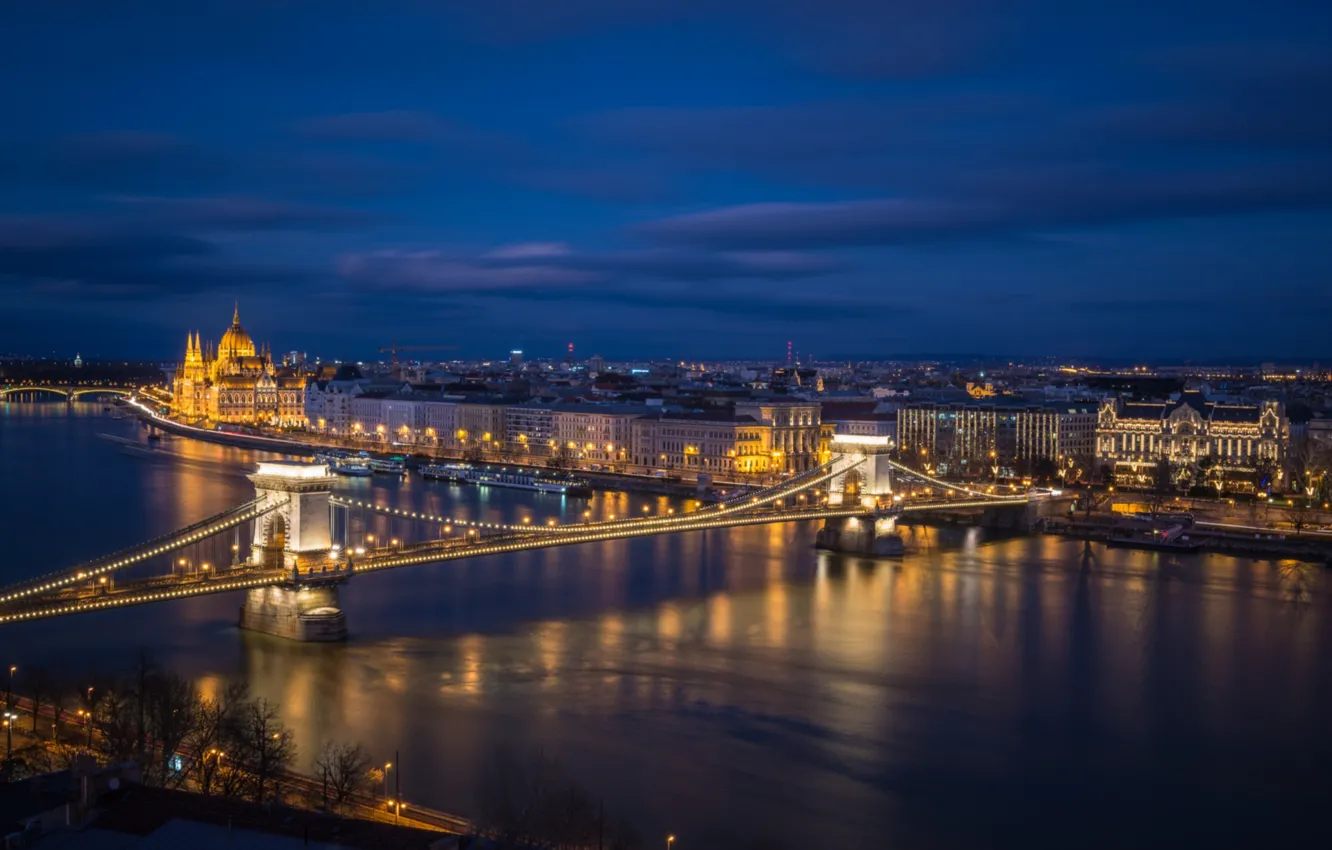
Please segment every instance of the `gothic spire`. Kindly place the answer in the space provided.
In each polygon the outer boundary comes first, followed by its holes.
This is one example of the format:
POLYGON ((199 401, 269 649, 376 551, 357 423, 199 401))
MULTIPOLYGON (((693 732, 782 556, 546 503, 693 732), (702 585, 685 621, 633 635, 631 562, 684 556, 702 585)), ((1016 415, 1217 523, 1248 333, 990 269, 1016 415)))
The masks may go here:
POLYGON ((235 303, 235 307, 233 317, 233 326, 239 326, 239 315, 238 298, 235 303))

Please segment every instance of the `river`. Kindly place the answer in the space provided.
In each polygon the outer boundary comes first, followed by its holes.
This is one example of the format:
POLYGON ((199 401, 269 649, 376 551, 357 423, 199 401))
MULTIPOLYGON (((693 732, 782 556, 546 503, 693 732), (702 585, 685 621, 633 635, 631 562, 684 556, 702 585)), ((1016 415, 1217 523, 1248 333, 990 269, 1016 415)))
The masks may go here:
MULTIPOLYGON (((351 637, 346 645, 299 645, 237 630, 238 595, 221 595, 3 628, 0 662, 63 668, 71 678, 129 663, 140 647, 210 690, 235 677, 248 680, 254 694, 279 702, 307 764, 323 740, 358 741, 387 761, 398 751, 404 798, 466 815, 473 808, 472 779, 500 745, 552 753, 654 847, 674 832, 677 847, 744 847, 761 837, 777 846, 900 847, 1280 846, 1300 837, 1313 846, 1329 844, 1323 808, 1332 795, 1332 613, 1324 570, 1292 563, 1112 550, 1044 536, 984 542, 976 532, 911 534, 912 554, 892 562, 815 552, 813 523, 740 528, 572 547, 425 566, 356 578, 342 591, 351 637)), ((7 581, 69 565, 189 523, 249 498, 255 452, 180 439, 148 452, 98 437, 103 434, 144 442, 137 422, 107 417, 98 404, 0 404, 0 577, 7 581)), ((339 489, 386 504, 509 522, 682 507, 664 498, 601 493, 589 505, 552 496, 378 477, 340 482, 339 489)))

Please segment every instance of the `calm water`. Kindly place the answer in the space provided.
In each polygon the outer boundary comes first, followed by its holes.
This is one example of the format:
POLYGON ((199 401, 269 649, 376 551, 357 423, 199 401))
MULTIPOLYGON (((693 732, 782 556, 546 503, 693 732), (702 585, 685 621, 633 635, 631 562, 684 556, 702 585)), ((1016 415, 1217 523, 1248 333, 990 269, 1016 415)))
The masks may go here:
MULTIPOLYGON (((1178 557, 1094 548, 1043 537, 982 544, 976 534, 916 535, 917 553, 896 563, 832 556, 811 549, 815 527, 786 525, 689 534, 427 566, 355 579, 343 592, 352 638, 346 646, 297 645, 236 630, 237 596, 219 596, 0 629, 0 661, 61 666, 77 676, 99 666, 123 666, 140 646, 210 688, 231 677, 246 677, 256 694, 278 701, 306 757, 325 739, 359 740, 381 758, 401 749, 403 795, 464 814, 472 807, 469 779, 500 743, 542 748, 563 758, 580 779, 651 838, 675 831, 680 850, 764 837, 794 848, 825 838, 847 847, 1251 845, 1329 845, 1325 806, 1332 797, 1332 614, 1321 569, 1220 557, 1178 557)), ((96 436, 143 437, 134 422, 110 420, 97 405, 0 405, 0 577, 8 580, 70 564, 191 522, 248 498, 252 452, 175 439, 148 457, 96 436)), ((375 477, 340 484, 384 503, 506 520, 580 515, 586 504, 545 496, 375 477)), ((598 514, 664 509, 662 499, 603 494, 591 503, 598 514)), ((191 554, 223 561, 225 550, 191 554)))

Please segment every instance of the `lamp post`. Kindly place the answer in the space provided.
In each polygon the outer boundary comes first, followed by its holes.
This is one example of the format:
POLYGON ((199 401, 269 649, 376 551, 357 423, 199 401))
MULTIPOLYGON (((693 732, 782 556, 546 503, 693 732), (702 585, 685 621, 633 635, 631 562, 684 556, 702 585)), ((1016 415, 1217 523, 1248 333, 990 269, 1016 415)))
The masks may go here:
POLYGON ((389 773, 392 768, 393 764, 392 762, 386 762, 384 766, 384 797, 389 800, 388 779, 389 773))
POLYGON ((6 711, 4 715, 4 724, 6 732, 7 743, 6 758, 6 766, 9 766, 12 760, 12 730, 14 722, 17 720, 18 715, 10 711, 6 711))
POLYGON ((6 696, 5 708, 7 710, 12 707, 12 697, 13 679, 18 669, 17 665, 10 665, 8 670, 9 674, 6 696))
POLYGON ((673 834, 667 836, 666 842, 666 846, 667 850, 672 850, 672 846, 676 839, 673 834))

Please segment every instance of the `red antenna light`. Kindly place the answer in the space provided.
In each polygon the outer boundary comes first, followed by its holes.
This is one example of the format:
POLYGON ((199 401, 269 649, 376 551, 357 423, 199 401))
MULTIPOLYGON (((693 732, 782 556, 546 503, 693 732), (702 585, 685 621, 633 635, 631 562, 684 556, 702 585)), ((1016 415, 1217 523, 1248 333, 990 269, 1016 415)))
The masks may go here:
POLYGON ((792 361, 792 342, 787 340, 787 356, 788 366, 792 361))

